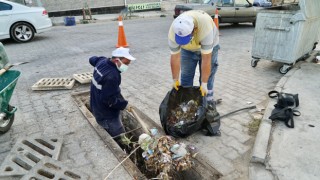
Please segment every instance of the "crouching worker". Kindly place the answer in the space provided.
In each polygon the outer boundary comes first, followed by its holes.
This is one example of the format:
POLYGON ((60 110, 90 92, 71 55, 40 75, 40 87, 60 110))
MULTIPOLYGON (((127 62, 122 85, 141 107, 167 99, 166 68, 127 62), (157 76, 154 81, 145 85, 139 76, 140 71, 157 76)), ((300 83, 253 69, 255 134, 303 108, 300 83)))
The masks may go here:
POLYGON ((96 119, 97 123, 101 126, 113 137, 125 132, 124 128, 121 122, 120 115, 120 111, 125 109, 129 102, 125 100, 121 94, 120 86, 121 82, 121 73, 125 72, 128 68, 129 63, 135 59, 129 52, 129 48, 122 48, 118 48, 112 52, 112 58, 107 58, 103 56, 99 57, 94 56, 89 59, 90 64, 94 67, 93 76, 91 84, 90 97, 90 107, 92 112, 96 119))

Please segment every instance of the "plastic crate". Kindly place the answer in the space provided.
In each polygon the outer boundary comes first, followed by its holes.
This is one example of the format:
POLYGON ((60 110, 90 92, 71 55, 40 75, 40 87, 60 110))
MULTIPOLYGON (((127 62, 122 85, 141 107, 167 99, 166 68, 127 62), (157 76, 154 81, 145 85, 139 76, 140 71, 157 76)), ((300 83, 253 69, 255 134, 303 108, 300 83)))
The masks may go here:
POLYGON ((65 26, 75 26, 76 24, 76 22, 75 17, 71 16, 67 16, 69 17, 64 17, 64 22, 65 26))

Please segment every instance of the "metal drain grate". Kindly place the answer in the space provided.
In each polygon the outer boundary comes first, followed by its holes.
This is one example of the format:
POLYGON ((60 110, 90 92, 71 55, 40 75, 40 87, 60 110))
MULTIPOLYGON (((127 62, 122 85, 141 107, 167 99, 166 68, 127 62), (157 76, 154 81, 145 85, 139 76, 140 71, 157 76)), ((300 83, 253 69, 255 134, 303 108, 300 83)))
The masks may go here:
POLYGON ((38 163, 39 163, 41 159, 47 156, 54 159, 58 159, 61 150, 62 142, 62 138, 53 138, 33 137, 22 139, 17 141, 17 142, 8 155, 2 163, 0 167, 0 177, 15 176, 20 175, 24 175, 34 167, 38 163))
POLYGON ((93 73, 91 72, 86 72, 88 73, 74 74, 73 75, 74 79, 76 79, 79 83, 84 84, 90 83, 93 76, 93 73))
POLYGON ((32 86, 32 90, 51 90, 66 89, 70 89, 74 86, 75 80, 72 78, 44 78, 40 80, 32 86))
POLYGON ((75 179, 80 180, 89 179, 89 176, 85 174, 78 171, 76 171, 66 166, 61 162, 50 158, 49 157, 45 157, 35 166, 24 176, 23 176, 21 180, 40 180, 44 179, 65 180, 73 180, 75 179))

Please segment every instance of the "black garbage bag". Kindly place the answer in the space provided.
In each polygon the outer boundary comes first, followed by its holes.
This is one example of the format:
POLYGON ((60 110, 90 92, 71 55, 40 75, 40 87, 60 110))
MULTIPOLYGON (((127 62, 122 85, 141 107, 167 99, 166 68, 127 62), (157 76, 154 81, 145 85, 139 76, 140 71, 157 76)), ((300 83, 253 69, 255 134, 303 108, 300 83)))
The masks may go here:
POLYGON ((200 87, 179 87, 179 90, 177 91, 174 89, 168 92, 161 104, 159 110, 161 124, 166 134, 175 137, 179 137, 183 138, 189 136, 203 127, 203 122, 205 121, 206 113, 206 109, 207 103, 205 97, 201 96, 200 87), (183 105, 193 104, 191 103, 196 104, 197 110, 196 108, 193 118, 186 119, 183 121, 177 117, 175 110, 180 108, 183 105), (178 121, 172 123, 173 119, 178 121))

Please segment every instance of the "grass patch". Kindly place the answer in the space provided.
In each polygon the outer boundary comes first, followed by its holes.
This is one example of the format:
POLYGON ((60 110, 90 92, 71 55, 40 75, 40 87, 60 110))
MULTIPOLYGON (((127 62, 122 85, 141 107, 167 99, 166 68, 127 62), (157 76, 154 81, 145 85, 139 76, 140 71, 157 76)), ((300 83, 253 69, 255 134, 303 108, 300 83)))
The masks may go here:
POLYGON ((258 131, 261 121, 261 119, 253 119, 249 124, 248 126, 249 130, 249 135, 256 135, 258 131))

